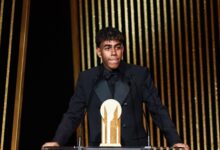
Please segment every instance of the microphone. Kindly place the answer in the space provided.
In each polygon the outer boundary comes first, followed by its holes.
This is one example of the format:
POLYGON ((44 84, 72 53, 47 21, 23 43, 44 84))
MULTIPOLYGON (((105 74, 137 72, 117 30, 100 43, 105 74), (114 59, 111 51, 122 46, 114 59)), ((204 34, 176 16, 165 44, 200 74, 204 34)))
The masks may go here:
POLYGON ((147 129, 147 144, 144 148, 150 149, 151 147, 152 149, 150 142, 150 135, 149 122, 147 121, 147 117, 145 113, 143 112, 147 125, 146 127, 147 127, 146 131, 147 129))
POLYGON ((150 149, 152 148, 150 144, 150 136, 149 127, 147 125, 147 146, 146 146, 143 148, 150 149))
POLYGON ((77 142, 77 149, 80 150, 82 149, 82 121, 81 121, 79 129, 79 134, 77 142))
POLYGON ((82 143, 82 139, 81 134, 78 138, 77 146, 80 147, 81 147, 82 143))

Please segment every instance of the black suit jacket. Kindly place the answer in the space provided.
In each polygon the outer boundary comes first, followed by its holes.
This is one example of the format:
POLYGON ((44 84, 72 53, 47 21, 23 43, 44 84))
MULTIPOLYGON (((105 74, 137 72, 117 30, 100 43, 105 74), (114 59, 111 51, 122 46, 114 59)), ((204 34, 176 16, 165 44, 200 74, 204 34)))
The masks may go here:
MULTIPOLYGON (((119 101, 121 105, 122 109, 121 122, 121 142, 122 146, 130 147, 138 147, 147 145, 147 135, 144 129, 143 124, 143 113, 142 104, 146 103, 154 122, 161 130, 164 134, 170 145, 181 142, 180 138, 173 123, 170 118, 166 107, 162 105, 156 88, 153 85, 152 79, 150 74, 148 70, 144 67, 128 64, 122 61, 119 68, 120 72, 121 78, 115 85, 115 93, 113 98, 119 101)), ((89 113, 88 114, 89 140, 90 146, 98 146, 101 141, 101 122, 100 107, 103 101, 107 99, 111 98, 111 94, 108 89, 107 83, 103 77, 103 72, 104 68, 103 65, 98 66, 80 73, 76 88, 73 96, 70 101, 68 110, 64 115, 62 120, 56 132, 54 139, 54 141, 57 141, 60 145, 64 145, 77 127, 81 121, 84 117, 85 112, 89 113)))

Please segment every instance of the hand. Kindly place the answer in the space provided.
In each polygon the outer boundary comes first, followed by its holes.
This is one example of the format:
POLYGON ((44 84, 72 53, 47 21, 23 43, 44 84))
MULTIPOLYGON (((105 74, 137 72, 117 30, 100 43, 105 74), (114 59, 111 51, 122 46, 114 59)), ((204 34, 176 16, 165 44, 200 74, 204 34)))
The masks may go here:
POLYGON ((59 147, 60 145, 56 142, 47 142, 41 146, 43 147, 41 148, 52 147, 59 147))
POLYGON ((181 147, 185 149, 186 150, 190 150, 190 147, 186 144, 182 143, 178 143, 176 144, 175 144, 171 147, 175 148, 176 146, 176 148, 181 147))

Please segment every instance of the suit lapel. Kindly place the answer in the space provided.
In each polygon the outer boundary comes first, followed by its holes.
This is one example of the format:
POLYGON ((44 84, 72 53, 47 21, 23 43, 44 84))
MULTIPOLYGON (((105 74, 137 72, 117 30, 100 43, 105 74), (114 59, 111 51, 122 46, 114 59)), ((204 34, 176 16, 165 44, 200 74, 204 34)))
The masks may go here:
POLYGON ((112 95, 108 86, 108 85, 107 81, 103 80, 101 80, 97 85, 95 88, 95 91, 97 95, 102 102, 108 99, 112 98, 112 95))
MULTIPOLYGON (((126 98, 128 94, 130 89, 128 85, 128 84, 125 83, 120 80, 115 83, 115 88, 114 99, 115 99, 121 103, 122 104, 126 98)), ((101 101, 102 102, 108 99, 112 98, 112 95, 108 86, 107 81, 103 80, 101 80, 97 85, 95 88, 95 91, 98 97, 101 101)))
MULTIPOLYGON (((121 104, 124 102, 130 90, 130 88, 127 82, 129 82, 129 72, 127 72, 128 67, 127 64, 122 61, 121 64, 120 69, 121 67, 121 72, 122 74, 126 74, 125 77, 125 79, 117 81, 115 84, 115 88, 114 99, 118 100, 121 104), (125 73, 126 72, 128 73, 125 73)), ((102 80, 98 82, 94 89, 94 90, 96 94, 100 100, 102 102, 108 99, 113 98, 113 97, 109 88, 107 81, 103 80, 102 80)), ((99 69, 99 75, 102 74, 103 70, 99 69)))
POLYGON ((129 88, 130 89, 127 83, 125 83, 120 80, 115 83, 115 88, 114 99, 115 99, 121 103, 119 104, 122 104, 126 98, 129 92, 129 88))

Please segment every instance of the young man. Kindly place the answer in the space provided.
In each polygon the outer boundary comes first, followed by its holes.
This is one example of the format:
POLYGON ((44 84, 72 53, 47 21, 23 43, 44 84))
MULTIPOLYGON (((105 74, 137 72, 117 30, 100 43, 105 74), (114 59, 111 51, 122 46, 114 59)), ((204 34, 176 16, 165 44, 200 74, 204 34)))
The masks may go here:
POLYGON ((103 63, 100 65, 80 73, 75 92, 69 104, 69 107, 62 120, 57 130, 54 138, 52 142, 48 142, 43 145, 43 147, 50 146, 60 146, 65 145, 71 135, 77 127, 87 111, 88 116, 89 138, 89 146, 98 146, 101 142, 101 122, 100 107, 103 102, 108 99, 116 99, 120 104, 122 108, 121 123, 121 141, 122 147, 142 147, 147 145, 147 134, 143 125, 143 115, 142 104, 146 103, 154 122, 164 134, 170 146, 177 147, 184 147, 188 150, 189 149, 188 145, 182 143, 174 125, 169 116, 166 107, 162 105, 157 90, 154 86, 149 71, 144 67, 125 63, 122 59, 124 51, 124 38, 121 32, 114 28, 108 27, 101 30, 97 33, 96 40, 97 47, 96 52, 102 61, 103 63))

